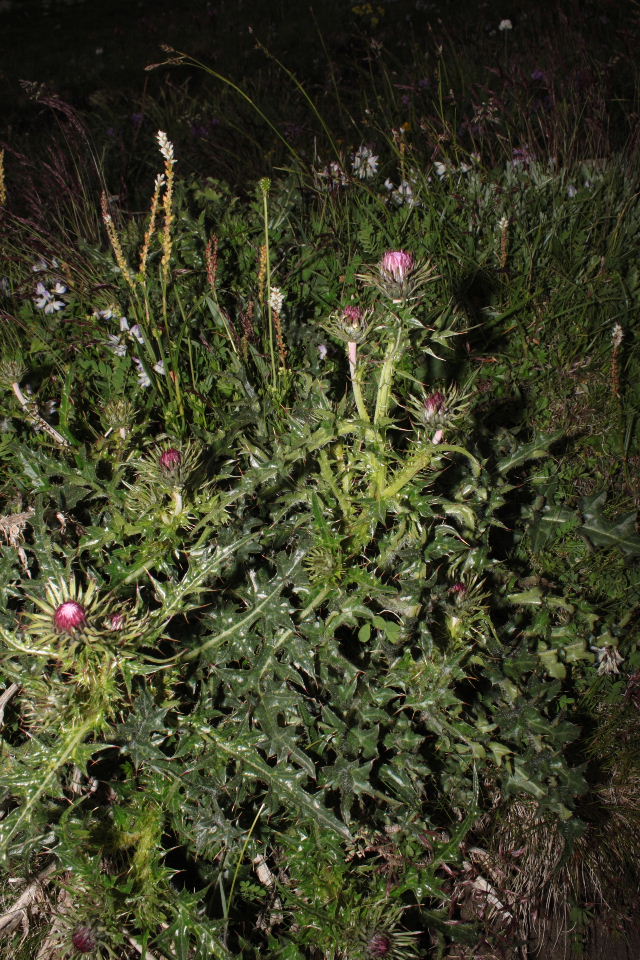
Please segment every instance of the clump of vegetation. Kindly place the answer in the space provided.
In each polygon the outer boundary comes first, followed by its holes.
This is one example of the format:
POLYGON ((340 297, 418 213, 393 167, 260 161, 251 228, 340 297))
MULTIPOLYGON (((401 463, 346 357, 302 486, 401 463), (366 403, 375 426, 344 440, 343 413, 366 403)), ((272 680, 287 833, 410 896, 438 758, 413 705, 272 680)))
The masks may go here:
MULTIPOLYGON (((504 59, 481 117, 477 78, 461 71, 455 48, 436 45, 426 84, 407 85, 380 48, 386 7, 361 6, 351 16, 369 42, 349 69, 370 72, 356 113, 343 79, 330 73, 336 127, 326 122, 322 100, 273 57, 314 137, 289 131, 252 91, 182 52, 166 51, 170 67, 200 71, 247 110, 234 142, 253 137, 240 178, 198 170, 199 159, 165 121, 138 141, 155 161, 135 173, 132 197, 146 187, 145 214, 131 213, 111 182, 112 162, 88 164, 95 135, 75 108, 48 97, 75 152, 38 172, 7 146, 0 178, 3 259, 0 421, 0 593, 3 783, 0 836, 3 877, 0 935, 16 957, 217 958, 527 957, 560 939, 568 950, 587 949, 594 923, 630 932, 640 810, 637 524, 638 384, 634 192, 615 133, 590 140, 593 156, 581 155, 577 132, 592 114, 559 107, 549 60, 538 123, 518 110, 528 88, 515 25, 497 21, 485 47, 504 59), (60 188, 49 204, 42 190, 54 171, 60 188), (267 164, 261 138, 276 144, 267 164)), ((196 94, 182 105, 183 118, 204 108, 196 94)))

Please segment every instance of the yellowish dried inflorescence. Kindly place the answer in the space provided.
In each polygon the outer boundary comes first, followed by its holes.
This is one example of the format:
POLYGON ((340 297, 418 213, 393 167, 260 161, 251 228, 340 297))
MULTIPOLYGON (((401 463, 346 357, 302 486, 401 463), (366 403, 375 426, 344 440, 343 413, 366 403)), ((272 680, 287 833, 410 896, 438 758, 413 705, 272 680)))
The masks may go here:
POLYGON ((145 280, 150 244, 154 233, 161 190, 165 183, 165 174, 160 174, 156 177, 150 209, 149 223, 145 235, 140 255, 139 268, 139 273, 141 280, 145 280))
POLYGON ((164 224, 163 223, 162 242, 163 253, 161 263, 163 282, 166 288, 169 278, 169 272, 172 248, 172 224, 174 219, 173 204, 174 170, 175 161, 173 144, 169 141, 165 132, 158 131, 157 138, 161 153, 165 161, 164 177, 166 185, 163 200, 164 224))
POLYGON ((118 265, 126 281, 133 290, 135 287, 135 281, 126 260, 118 234, 109 209, 107 194, 104 191, 101 196, 101 204, 102 216, 113 251, 118 265))

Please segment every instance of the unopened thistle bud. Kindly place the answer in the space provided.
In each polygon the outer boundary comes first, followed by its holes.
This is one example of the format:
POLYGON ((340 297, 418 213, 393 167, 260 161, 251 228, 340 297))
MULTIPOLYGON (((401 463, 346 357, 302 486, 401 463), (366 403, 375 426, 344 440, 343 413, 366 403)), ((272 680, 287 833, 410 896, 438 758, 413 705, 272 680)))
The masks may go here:
POLYGON ((91 927, 84 925, 76 928, 72 936, 72 943, 75 949, 80 953, 87 954, 91 953, 96 949, 97 941, 95 934, 91 927))
POLYGON ((378 932, 372 936, 367 945, 367 949, 369 956, 376 958, 383 958, 389 956, 392 948, 392 940, 386 933, 378 932))
POLYGON ((178 470, 182 463, 182 455, 180 451, 174 448, 171 448, 164 451, 159 458, 160 467, 167 473, 173 473, 178 470))
POLYGON ((71 633, 75 630, 84 627, 87 621, 86 613, 84 607, 76 601, 68 600, 57 607, 54 614, 54 624, 57 631, 71 633))

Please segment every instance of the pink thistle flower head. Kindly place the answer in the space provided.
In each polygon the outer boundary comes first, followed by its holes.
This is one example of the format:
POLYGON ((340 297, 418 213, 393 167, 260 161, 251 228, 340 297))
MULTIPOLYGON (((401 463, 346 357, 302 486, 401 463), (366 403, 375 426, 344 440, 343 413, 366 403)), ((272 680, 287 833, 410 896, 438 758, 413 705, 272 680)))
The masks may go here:
POLYGON ((343 308, 343 317, 355 326, 359 326, 363 318, 364 312, 361 308, 355 305, 348 305, 343 308))
POLYGON ((410 252, 399 250, 401 251, 389 251, 385 253, 379 265, 379 269, 380 273, 384 279, 394 281, 395 283, 402 284, 415 268, 416 264, 414 256, 410 252))
POLYGON ((461 582, 457 582, 451 586, 450 591, 453 594, 457 596, 462 596, 466 593, 468 588, 465 584, 461 582))
POLYGON ((390 937, 386 933, 378 932, 372 936, 367 945, 368 954, 372 957, 379 958, 379 957, 383 958, 389 955, 392 947, 392 942, 390 937))
POLYGON ((429 420, 433 420, 439 414, 444 413, 446 399, 445 395, 440 391, 435 391, 424 399, 424 405, 425 417, 429 420))
POLYGON ((75 949, 79 952, 85 954, 93 952, 97 945, 96 937, 91 927, 83 925, 76 928, 72 936, 72 943, 75 949))
POLYGON ((80 603, 69 599, 57 607, 54 614, 54 624, 56 629, 62 632, 72 633, 73 630, 81 628, 86 625, 87 619, 85 609, 80 603))
POLYGON ((171 473, 179 469, 182 462, 182 453, 177 449, 171 448, 164 451, 159 458, 160 467, 165 471, 171 473))

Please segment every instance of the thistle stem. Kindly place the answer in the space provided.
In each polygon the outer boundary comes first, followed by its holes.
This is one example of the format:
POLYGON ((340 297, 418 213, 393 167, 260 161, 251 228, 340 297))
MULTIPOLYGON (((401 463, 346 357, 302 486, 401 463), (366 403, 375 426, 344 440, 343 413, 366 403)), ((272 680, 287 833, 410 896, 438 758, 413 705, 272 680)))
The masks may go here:
POLYGON ((347 346, 347 350, 352 388, 357 409, 361 420, 370 424, 370 418, 365 405, 360 385, 357 361, 357 342, 349 341, 347 346))
POLYGON ((373 425, 377 425, 388 415, 395 366, 400 354, 400 347, 404 331, 400 325, 395 338, 391 340, 387 347, 378 385, 373 425))

